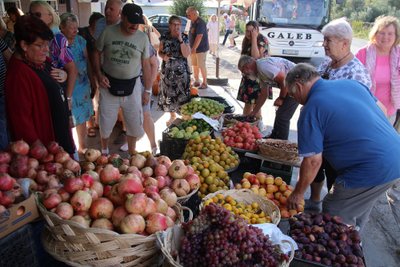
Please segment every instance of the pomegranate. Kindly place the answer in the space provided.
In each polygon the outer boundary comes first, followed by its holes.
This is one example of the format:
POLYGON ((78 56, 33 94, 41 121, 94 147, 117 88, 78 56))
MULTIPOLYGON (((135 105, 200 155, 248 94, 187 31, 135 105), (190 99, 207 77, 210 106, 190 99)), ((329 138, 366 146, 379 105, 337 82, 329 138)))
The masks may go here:
POLYGON ((128 171, 127 169, 127 173, 132 173, 138 175, 140 178, 142 175, 142 174, 139 169, 135 166, 129 166, 128 171))
POLYGON ((170 188, 165 188, 160 191, 160 195, 163 200, 167 202, 168 206, 172 207, 173 206, 177 203, 177 196, 175 192, 170 188))
POLYGON ((65 220, 69 220, 73 215, 73 210, 72 205, 66 202, 61 202, 57 207, 55 213, 63 219, 65 220))
POLYGON ((188 169, 187 174, 187 175, 194 174, 195 174, 195 172, 192 166, 191 165, 187 165, 187 171, 188 169))
POLYGON ((100 181, 99 176, 99 174, 97 172, 93 171, 86 171, 86 173, 90 175, 93 179, 95 181, 100 181))
POLYGON ((101 152, 99 150, 93 149, 89 148, 91 149, 87 149, 84 156, 86 161, 91 162, 96 162, 97 159, 101 156, 101 152))
POLYGON ((147 158, 145 162, 145 167, 149 167, 153 169, 158 165, 158 163, 156 159, 153 155, 150 154, 147 158))
POLYGON ((159 231, 163 231, 167 229, 168 227, 166 216, 160 213, 151 213, 146 219, 146 232, 150 234, 151 234, 155 233, 159 231))
POLYGON ((141 214, 143 217, 147 217, 148 215, 153 213, 157 211, 157 207, 155 201, 152 199, 147 197, 146 200, 146 204, 144 212, 141 214))
POLYGON ((53 141, 52 141, 47 145, 47 149, 49 153, 53 154, 53 155, 58 153, 59 152, 61 148, 57 142, 53 141))
POLYGON ((3 163, 4 164, 0 164, 0 173, 9 173, 10 168, 9 164, 3 163))
POLYGON ((149 196, 149 194, 156 193, 160 192, 159 191, 159 190, 157 186, 151 186, 153 185, 145 187, 144 192, 145 194, 149 196))
POLYGON ((49 197, 50 195, 54 194, 58 194, 58 190, 56 189, 47 189, 43 192, 42 197, 44 199, 45 199, 49 197))
POLYGON ((91 220, 89 214, 89 212, 87 211, 75 211, 74 214, 77 215, 81 216, 88 220, 91 220))
POLYGON ((96 228, 98 228, 110 230, 112 231, 113 229, 113 225, 110 220, 109 220, 105 218, 99 218, 101 219, 96 219, 96 220, 92 222, 91 227, 96 228))
POLYGON ((153 174, 153 169, 150 167, 145 167, 140 170, 142 174, 142 175, 144 178, 151 177, 153 174))
POLYGON ((185 177, 185 180, 189 183, 190 189, 191 190, 197 189, 200 185, 200 179, 197 174, 190 174, 185 177))
POLYGON ((111 193, 112 186, 110 185, 106 185, 104 186, 103 187, 103 195, 107 197, 109 197, 110 191, 111 193))
POLYGON ((36 140, 31 146, 30 148, 29 155, 34 158, 38 160, 40 160, 46 156, 47 156, 48 152, 46 148, 42 143, 40 140, 36 140))
POLYGON ((69 178, 64 180, 64 188, 67 192, 72 194, 79 190, 83 189, 84 185, 84 184, 81 178, 69 178))
POLYGON ((12 153, 20 155, 27 155, 29 152, 29 146, 25 141, 21 140, 11 143, 11 145, 10 149, 12 153))
POLYGON ((116 182, 119 181, 120 178, 120 174, 118 169, 116 168, 111 164, 107 164, 103 169, 100 174, 100 181, 104 184, 111 184, 116 182))
POLYGON ((158 192, 149 192, 151 193, 146 193, 146 195, 155 201, 156 201, 156 200, 161 198, 158 192))
POLYGON ((68 169, 75 173, 78 173, 81 169, 81 168, 78 162, 72 159, 70 159, 63 163, 64 168, 68 169))
POLYGON ((145 229, 145 222, 144 218, 140 215, 134 214, 130 214, 122 219, 120 223, 120 228, 122 233, 129 234, 133 234, 142 233, 145 229))
POLYGON ((113 204, 109 199, 101 197, 93 201, 89 210, 89 214, 92 219, 106 218, 109 219, 112 217, 113 212, 114 208, 113 204))
POLYGON ((118 185, 120 184, 116 183, 118 184, 113 185, 107 195, 106 193, 105 196, 111 200, 115 206, 119 206, 123 205, 124 201, 124 199, 118 192, 118 185))
POLYGON ((63 177, 61 178, 65 180, 66 179, 72 178, 75 178, 75 174, 71 171, 67 169, 64 169, 64 170, 61 176, 63 177))
POLYGON ((147 196, 143 193, 139 193, 135 194, 128 194, 127 197, 125 204, 125 209, 130 213, 139 214, 143 214, 146 208, 146 204, 147 196))
POLYGON ((1 151, 0 152, 0 164, 9 164, 11 161, 12 156, 11 155, 9 152, 1 151))
POLYGON ((77 190, 71 198, 71 204, 75 212, 76 211, 88 211, 90 207, 92 202, 92 198, 90 194, 89 193, 82 190, 77 190))
POLYGON ((108 159, 107 156, 103 155, 101 155, 97 158, 96 163, 99 165, 106 165, 108 163, 108 159))
POLYGON ((28 168, 37 169, 39 166, 39 161, 37 159, 33 158, 29 158, 28 161, 28 168))
MULTIPOLYGON (((0 215, 7 210, 5 206, 1 205, 0 206, 0 215)), ((0 195, 0 197, 1 197, 1 196, 0 195)))
POLYGON ((92 190, 90 188, 86 188, 86 187, 82 190, 86 192, 87 192, 91 195, 92 199, 92 202, 100 197, 98 195, 97 192, 98 191, 92 190))
POLYGON ((16 182, 14 178, 13 178, 9 175, 6 173, 0 173, 0 190, 3 191, 8 191, 12 189, 13 187, 15 182, 16 182))
POLYGON ((139 178, 135 177, 131 178, 126 178, 121 181, 118 186, 118 193, 119 193, 121 197, 125 197, 127 193, 128 194, 142 193, 144 189, 142 183, 139 178))
POLYGON ((166 215, 169 207, 167 203, 162 199, 161 198, 157 200, 155 200, 156 207, 156 211, 165 215, 166 215))
POLYGON ((95 170, 95 166, 96 167, 94 163, 92 162, 81 162, 81 168, 85 171, 95 170))
POLYGON ((157 188, 158 184, 158 183, 156 179, 151 177, 147 177, 146 179, 145 177, 144 183, 143 183, 145 187, 150 186, 156 186, 157 188))
POLYGON ((44 165, 45 172, 46 171, 50 174, 55 174, 56 172, 56 163, 50 162, 46 163, 44 165))
POLYGON ((118 169, 119 169, 120 173, 127 173, 128 169, 129 169, 129 165, 123 164, 121 164, 118 169))
POLYGON ((42 157, 41 162, 44 163, 50 162, 54 162, 54 154, 48 154, 43 158, 42 157))
POLYGON ((43 170, 39 170, 37 173, 36 177, 36 181, 40 184, 47 185, 48 181, 49 183, 49 178, 47 172, 43 170))
POLYGON ((49 189, 50 188, 54 188, 57 189, 61 187, 61 185, 58 178, 53 174, 49 176, 48 175, 49 180, 47 185, 49 189))
POLYGON ((10 174, 14 177, 18 178, 23 177, 21 178, 26 177, 26 175, 28 171, 28 157, 24 155, 15 155, 10 165, 10 174))
POLYGON ((114 153, 108 156, 108 163, 109 163, 118 168, 122 163, 122 159, 120 155, 115 153, 114 153))
POLYGON ((178 197, 185 196, 190 192, 190 186, 188 182, 184 179, 175 179, 177 180, 173 180, 172 184, 172 188, 177 195, 178 197))
POLYGON ((145 165, 146 159, 147 158, 140 154, 136 154, 132 156, 130 160, 130 164, 133 166, 137 167, 138 169, 142 169, 145 165))
POLYGON ((88 228, 90 225, 90 220, 86 219, 82 216, 80 215, 76 215, 72 217, 71 216, 70 220, 75 222, 86 228, 88 228))
POLYGON ((168 227, 166 228, 172 227, 176 224, 174 222, 170 217, 166 216, 167 224, 168 227))
POLYGON ((69 193, 62 187, 63 188, 58 188, 60 189, 56 192, 61 196, 63 202, 65 202, 69 201, 70 197, 70 193, 69 193))
POLYGON ((11 190, 15 197, 16 198, 20 197, 22 194, 22 189, 20 184, 16 182, 15 182, 13 186, 12 190, 11 190))
POLYGON ((171 186, 172 181, 171 177, 167 175, 168 176, 163 177, 165 178, 166 186, 169 187, 171 186))
POLYGON ((182 179, 186 176, 188 171, 187 168, 187 167, 182 160, 174 160, 168 170, 168 174, 174 179, 182 179))
POLYGON ((84 187, 86 187, 90 188, 93 184, 94 180, 93 177, 86 173, 85 173, 81 175, 81 179, 83 182, 84 187))
POLYGON ((111 220, 114 226, 118 228, 119 228, 121 222, 123 218, 124 218, 129 214, 123 206, 118 206, 120 207, 115 208, 113 212, 111 220))
POLYGON ((170 218, 175 222, 177 218, 177 215, 174 209, 170 207, 169 206, 166 214, 169 218, 170 218))
POLYGON ((103 196, 104 188, 102 184, 98 181, 94 181, 91 187, 90 186, 91 190, 98 192, 97 193, 98 197, 102 197, 103 196))
POLYGON ((7 208, 15 202, 15 196, 12 191, 8 191, 2 192, 0 190, 0 205, 1 205, 7 208))
POLYGON ((157 187, 160 189, 164 188, 166 185, 166 180, 164 176, 158 176, 155 178, 157 181, 157 187))
POLYGON ((59 151, 56 155, 55 153, 54 160, 57 162, 61 164, 63 164, 69 160, 71 159, 70 156, 67 152, 62 150, 63 151, 59 151))
POLYGON ((156 158, 158 163, 164 165, 168 168, 169 168, 169 167, 172 163, 170 159, 166 156, 162 155, 156 158))
POLYGON ((155 167, 154 172, 155 176, 166 176, 168 173, 168 169, 165 165, 161 164, 159 164, 155 167))
POLYGON ((43 199, 43 205, 49 210, 50 210, 58 206, 62 201, 62 199, 60 195, 56 193, 54 193, 48 196, 48 197, 43 199))

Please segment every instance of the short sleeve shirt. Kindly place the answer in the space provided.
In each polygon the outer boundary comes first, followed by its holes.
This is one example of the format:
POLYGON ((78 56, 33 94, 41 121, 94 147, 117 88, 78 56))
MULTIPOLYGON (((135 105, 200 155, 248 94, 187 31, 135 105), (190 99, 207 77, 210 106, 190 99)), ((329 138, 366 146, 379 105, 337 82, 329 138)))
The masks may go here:
POLYGON ((371 89, 372 83, 370 75, 365 67, 358 58, 354 57, 351 61, 339 68, 335 69, 331 68, 330 66, 332 59, 328 57, 323 61, 323 63, 318 67, 318 71, 322 77, 325 73, 329 75, 329 80, 349 79, 356 80, 361 83, 365 85, 371 89))
POLYGON ((374 101, 374 97, 366 86, 354 80, 342 80, 330 81, 319 79, 312 87, 298 121, 298 134, 299 156, 308 157, 322 152, 327 160, 338 173, 336 181, 348 188, 368 187, 383 184, 400 177, 400 137, 390 124, 374 101), (337 90, 347 88, 338 95, 337 90))
POLYGON ((201 34, 203 35, 200 43, 196 50, 197 53, 201 53, 206 52, 209 50, 209 44, 208 39, 207 26, 205 22, 200 17, 194 22, 192 22, 189 34, 189 37, 190 47, 193 47, 194 42, 197 36, 197 35, 201 34))
POLYGON ((68 47, 68 42, 65 36, 60 32, 56 32, 53 39, 51 40, 49 45, 50 49, 50 54, 52 62, 53 67, 60 68, 64 68, 65 65, 73 61, 73 57, 72 53, 68 47))
POLYGON ((258 77, 261 87, 264 88, 270 86, 276 86, 274 79, 281 71, 286 74, 296 65, 290 61, 283 58, 275 57, 268 57, 260 59, 256 60, 258 77))
POLYGON ((121 31, 120 24, 109 26, 105 29, 96 42, 96 47, 98 50, 103 52, 104 59, 102 67, 103 71, 115 78, 120 79, 130 79, 139 76, 141 72, 141 60, 149 58, 150 53, 149 51, 150 43, 147 35, 141 31, 137 30, 134 34, 127 36, 122 34, 121 31))

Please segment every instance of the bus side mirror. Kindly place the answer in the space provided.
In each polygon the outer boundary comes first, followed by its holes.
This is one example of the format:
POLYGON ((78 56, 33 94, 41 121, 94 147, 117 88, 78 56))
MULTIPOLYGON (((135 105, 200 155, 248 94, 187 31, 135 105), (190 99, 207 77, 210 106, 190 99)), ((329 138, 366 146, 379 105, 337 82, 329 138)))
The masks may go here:
POLYGON ((336 4, 340 5, 344 3, 344 0, 336 0, 336 4))

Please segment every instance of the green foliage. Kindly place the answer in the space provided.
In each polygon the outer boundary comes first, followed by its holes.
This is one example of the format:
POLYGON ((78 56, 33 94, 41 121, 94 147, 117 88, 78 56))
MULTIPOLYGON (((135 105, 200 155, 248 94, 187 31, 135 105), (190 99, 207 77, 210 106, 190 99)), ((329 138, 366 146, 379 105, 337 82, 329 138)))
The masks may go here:
POLYGON ((186 11, 188 7, 193 6, 199 11, 200 18, 201 17, 205 17, 205 9, 204 5, 203 0, 173 0, 173 4, 170 8, 169 10, 170 14, 172 14, 186 17, 186 11))
POLYGON ((371 23, 366 23, 362 21, 356 20, 355 20, 351 22, 351 25, 353 30, 354 36, 363 39, 368 39, 368 35, 372 25, 371 23))

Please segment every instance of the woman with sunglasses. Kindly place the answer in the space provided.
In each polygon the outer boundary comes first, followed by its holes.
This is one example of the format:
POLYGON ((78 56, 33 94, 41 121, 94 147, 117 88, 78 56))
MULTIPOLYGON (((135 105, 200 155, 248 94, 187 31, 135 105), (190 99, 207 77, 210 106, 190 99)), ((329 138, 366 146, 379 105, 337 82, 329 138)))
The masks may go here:
POLYGON ((56 141, 70 154, 75 153, 75 148, 69 124, 69 112, 67 100, 64 96, 60 83, 65 81, 67 75, 63 70, 52 68, 50 59, 48 58, 49 48, 49 41, 53 39, 53 34, 46 24, 35 16, 26 15, 19 18, 14 26, 16 43, 16 50, 9 63, 6 78, 5 88, 6 104, 6 108, 11 136, 11 140, 18 140, 22 139, 31 144, 37 140, 42 141, 46 145, 52 141, 56 141))
MULTIPOLYGON (((355 57, 351 51, 351 45, 353 34, 351 26, 345 19, 341 18, 332 21, 323 27, 322 32, 324 36, 324 40, 323 44, 327 57, 318 68, 318 71, 323 79, 333 80, 348 79, 356 80, 363 84, 368 88, 371 88, 372 83, 369 73, 359 60, 355 57)), ((311 197, 305 201, 305 209, 309 211, 314 211, 318 212, 322 210, 321 192, 326 175, 328 191, 332 186, 337 176, 336 172, 328 162, 325 159, 316 177, 311 185, 311 197)))
MULTIPOLYGON (((71 99, 76 80, 78 73, 76 66, 73 60, 73 56, 71 52, 68 48, 68 42, 64 35, 61 33, 59 28, 60 20, 59 16, 56 13, 52 6, 45 1, 32 1, 30 5, 29 12, 32 15, 38 17, 52 30, 54 34, 54 38, 50 42, 50 55, 52 62, 53 67, 58 68, 64 69, 68 73, 68 77, 65 85, 63 85, 65 93, 66 98, 68 99, 70 108, 71 108, 71 99)), ((71 126, 72 128, 72 121, 71 126)))

